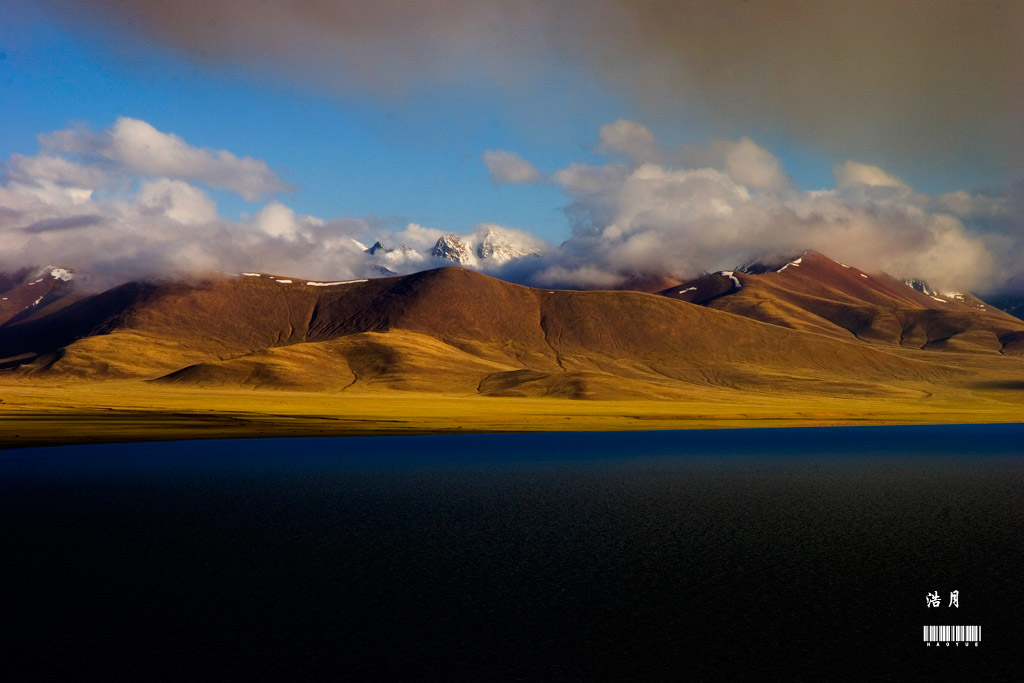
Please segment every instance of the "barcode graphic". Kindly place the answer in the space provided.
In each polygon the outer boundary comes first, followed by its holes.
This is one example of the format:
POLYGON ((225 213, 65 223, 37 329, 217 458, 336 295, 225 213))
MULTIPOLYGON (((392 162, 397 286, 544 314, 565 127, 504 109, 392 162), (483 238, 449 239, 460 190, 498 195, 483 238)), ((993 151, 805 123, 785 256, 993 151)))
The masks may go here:
POLYGON ((924 642, 976 642, 980 641, 980 626, 976 625, 947 625, 943 626, 934 625, 923 627, 924 642))

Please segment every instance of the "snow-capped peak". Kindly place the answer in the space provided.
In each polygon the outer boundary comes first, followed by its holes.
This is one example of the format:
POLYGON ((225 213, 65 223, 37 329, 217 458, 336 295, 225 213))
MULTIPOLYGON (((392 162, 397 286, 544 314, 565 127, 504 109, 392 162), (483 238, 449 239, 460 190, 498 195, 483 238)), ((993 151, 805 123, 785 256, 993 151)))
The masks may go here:
POLYGON ((902 281, 910 287, 937 300, 947 300, 952 299, 963 302, 965 301, 965 295, 959 291, 949 290, 936 290, 931 288, 926 281, 914 278, 907 278, 902 281))
POLYGON ((462 264, 463 265, 471 265, 475 264, 475 260, 473 250, 469 244, 457 235, 449 233, 441 236, 435 244, 431 252, 432 256, 462 264))

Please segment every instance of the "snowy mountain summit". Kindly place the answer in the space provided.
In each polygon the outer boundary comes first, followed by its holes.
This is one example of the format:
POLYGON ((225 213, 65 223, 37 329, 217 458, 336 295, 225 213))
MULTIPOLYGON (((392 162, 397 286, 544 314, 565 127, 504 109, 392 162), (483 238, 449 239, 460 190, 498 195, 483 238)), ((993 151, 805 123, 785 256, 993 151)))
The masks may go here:
POLYGON ((363 251, 376 268, 386 268, 391 272, 414 272, 425 267, 436 267, 438 261, 452 263, 484 271, 497 268, 515 259, 542 254, 547 247, 546 243, 518 230, 504 229, 490 225, 483 225, 471 234, 442 233, 433 243, 422 241, 422 236, 416 235, 412 247, 406 244, 396 247, 389 246, 383 241, 377 241, 363 251))
POLYGON ((431 251, 431 256, 468 266, 485 268, 499 266, 518 258, 540 255, 542 251, 542 244, 528 236, 509 231, 498 230, 492 226, 468 236, 460 236, 453 234, 446 234, 439 238, 431 251))
POLYGON ((464 265, 475 265, 475 260, 472 248, 469 243, 458 236, 453 234, 445 234, 438 239, 431 251, 431 256, 442 259, 447 260, 464 265))

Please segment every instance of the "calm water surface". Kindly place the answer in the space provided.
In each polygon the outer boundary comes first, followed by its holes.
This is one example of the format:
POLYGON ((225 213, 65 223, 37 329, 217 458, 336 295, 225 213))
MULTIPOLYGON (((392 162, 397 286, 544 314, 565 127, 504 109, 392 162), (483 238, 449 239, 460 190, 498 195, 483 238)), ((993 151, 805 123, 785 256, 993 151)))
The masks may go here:
POLYGON ((140 680, 547 681, 576 680, 865 680, 1020 679, 1024 629, 1024 425, 984 425, 560 434, 242 440, 87 446, 0 451, 0 606, 5 632, 0 678, 140 680), (923 624, 983 625, 979 647, 925 647, 923 624), (942 595, 942 607, 925 606, 930 592, 942 595), (959 609, 946 605, 953 590, 959 591, 959 609))

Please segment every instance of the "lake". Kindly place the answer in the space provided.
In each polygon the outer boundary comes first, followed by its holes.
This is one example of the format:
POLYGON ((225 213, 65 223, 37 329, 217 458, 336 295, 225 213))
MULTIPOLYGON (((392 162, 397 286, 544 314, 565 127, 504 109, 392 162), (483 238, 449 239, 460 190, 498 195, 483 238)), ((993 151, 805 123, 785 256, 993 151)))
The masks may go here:
POLYGON ((1024 425, 986 425, 236 440, 75 446, 0 451, 0 544, 4 646, 0 677, 118 680, 226 680, 528 681, 805 679, 1018 678, 1022 669, 1024 545, 1024 425), (923 625, 982 625, 982 641, 949 646, 924 644, 923 625), (939 606, 929 608, 927 594, 938 594, 939 606))

